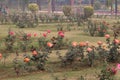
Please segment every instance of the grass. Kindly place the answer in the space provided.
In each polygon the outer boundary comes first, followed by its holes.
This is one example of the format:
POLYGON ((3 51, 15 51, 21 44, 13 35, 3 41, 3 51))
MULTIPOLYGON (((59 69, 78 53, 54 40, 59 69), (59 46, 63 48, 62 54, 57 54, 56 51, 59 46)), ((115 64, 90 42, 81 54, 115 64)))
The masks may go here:
MULTIPOLYGON (((84 72, 89 74, 91 74, 89 73, 94 71, 94 69, 90 70, 91 69, 85 69, 87 70, 77 71, 72 71, 64 72, 60 72, 54 73, 54 77, 55 76, 54 78, 51 73, 44 73, 46 72, 37 73, 29 74, 29 76, 15 77, 14 79, 12 78, 5 79, 6 80, 34 80, 32 79, 37 80, 54 80, 55 77, 61 78, 61 80, 64 76, 69 77, 70 80, 74 80, 75 78, 79 78, 81 75, 80 74, 86 75, 82 73, 84 73, 84 72), (36 75, 33 75, 34 74, 36 75)), ((89 78, 89 80, 95 80, 94 77, 89 77, 92 75, 88 75, 87 78, 89 78)), ((3 80, 4 80, 4 79, 3 79, 3 80)))
MULTIPOLYGON (((93 67, 89 68, 91 67, 82 66, 78 66, 79 68, 80 69, 76 70, 68 68, 60 68, 59 61, 57 58, 56 54, 54 53, 57 51, 53 51, 51 55, 49 56, 50 58, 48 64, 52 63, 54 64, 50 65, 47 65, 51 67, 49 68, 56 69, 54 73, 55 74, 53 75, 58 77, 62 80, 63 77, 65 76, 69 77, 69 80, 75 80, 75 79, 80 77, 81 75, 85 76, 87 74, 86 78, 88 79, 86 80, 96 80, 96 76, 97 76, 95 72, 99 72, 101 68, 101 65, 96 66, 98 67, 93 67), (55 63, 56 61, 56 64, 53 63, 55 63)), ((12 60, 15 56, 15 54, 12 54, 7 58, 6 63, 7 63, 5 67, 2 63, 3 61, 0 62, 0 80, 54 80, 55 77, 53 77, 51 73, 48 71, 44 72, 36 71, 38 72, 27 73, 21 76, 16 76, 16 75, 13 68, 12 69, 13 64, 12 66, 12 60)), ((41 34, 39 36, 47 30, 48 30, 48 29, 52 31, 50 35, 47 37, 51 38, 53 36, 57 36, 57 32, 56 29, 57 31, 56 25, 58 24, 54 23, 52 24, 40 24, 39 27, 35 28, 30 28, 20 29, 18 28, 14 25, 1 25, 0 28, 1 29, 0 34, 0 39, 1 39, 7 35, 8 28, 10 28, 14 31, 16 32, 21 31, 23 31, 27 33, 32 33, 37 32, 35 33, 41 34)), ((99 41, 105 41, 105 38, 103 37, 92 37, 88 35, 90 34, 86 33, 85 33, 81 30, 73 30, 71 31, 65 31, 65 38, 71 41, 75 41, 79 42, 84 41, 88 41, 92 43, 90 44, 95 44, 96 46, 96 42, 99 41)), ((120 74, 120 72, 118 72, 118 74, 115 76, 119 79, 115 79, 118 80, 120 79, 119 73, 120 74)), ((62 55, 64 55, 66 51, 67 50, 61 50, 62 55)), ((64 29, 66 29, 66 25, 67 24, 62 24, 65 26, 64 29)), ((22 57, 22 55, 24 53, 20 53, 22 57)))

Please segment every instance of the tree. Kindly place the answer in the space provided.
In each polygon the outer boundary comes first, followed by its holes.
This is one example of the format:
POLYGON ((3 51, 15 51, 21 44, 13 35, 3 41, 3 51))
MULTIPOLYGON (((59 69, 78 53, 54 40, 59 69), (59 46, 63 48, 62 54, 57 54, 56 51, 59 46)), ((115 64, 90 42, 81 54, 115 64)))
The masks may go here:
POLYGON ((55 10, 55 0, 52 0, 51 3, 52 12, 56 11, 55 10))
POLYGON ((28 4, 29 0, 22 0, 22 10, 25 11, 25 9, 28 4))
POLYGON ((48 0, 48 13, 50 13, 51 9, 51 0, 48 0))
POLYGON ((20 7, 20 0, 16 0, 17 2, 17 8, 19 11, 20 7))
POLYGON ((37 0, 37 4, 38 4, 40 11, 41 9, 41 3, 40 5, 41 1, 42 0, 37 0))
POLYGON ((118 2, 119 1, 115 0, 115 13, 117 17, 118 7, 118 2))
POLYGON ((55 1, 57 0, 48 0, 48 12, 52 11, 53 13, 55 10, 55 1))
POLYGON ((113 8, 113 0, 106 0, 106 5, 107 7, 111 7, 111 14, 112 16, 113 8))
MULTIPOLYGON (((113 6, 113 2, 114 0, 107 0, 106 3, 106 4, 107 7, 111 6, 111 13, 112 15, 113 8, 112 4, 113 6)), ((115 0, 115 12, 115 13, 117 17, 118 7, 118 0, 115 0)))
POLYGON ((71 0, 71 5, 72 11, 74 8, 73 9, 74 6, 74 0, 71 0))
POLYGON ((94 9, 97 10, 101 8, 101 4, 100 1, 96 1, 94 4, 94 9))
POLYGON ((0 8, 2 8, 4 0, 0 0, 0 8))
POLYGON ((94 6, 94 0, 91 0, 91 6, 94 6))

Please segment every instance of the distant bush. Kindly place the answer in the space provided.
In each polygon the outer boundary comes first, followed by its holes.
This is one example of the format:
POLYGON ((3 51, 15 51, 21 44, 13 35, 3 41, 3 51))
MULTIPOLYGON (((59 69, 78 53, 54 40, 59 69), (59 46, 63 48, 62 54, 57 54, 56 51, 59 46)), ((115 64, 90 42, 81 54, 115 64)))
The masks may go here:
POLYGON ((101 4, 100 1, 96 1, 94 5, 94 9, 97 10, 99 10, 101 8, 101 4))
POLYGON ((12 21, 17 27, 22 28, 30 28, 33 27, 31 28, 36 27, 38 26, 38 22, 39 20, 37 15, 34 15, 34 18, 33 15, 25 13, 20 14, 19 12, 19 14, 15 15, 17 14, 11 16, 14 16, 12 17, 12 21))
POLYGON ((71 15, 71 10, 72 12, 71 6, 64 6, 63 8, 63 12, 66 17, 67 15, 67 17, 71 15))
POLYGON ((91 6, 85 6, 84 9, 84 16, 87 18, 91 17, 93 15, 94 11, 93 7, 91 6))
POLYGON ((31 12, 35 12, 39 10, 39 6, 35 3, 32 3, 28 5, 28 7, 31 12))

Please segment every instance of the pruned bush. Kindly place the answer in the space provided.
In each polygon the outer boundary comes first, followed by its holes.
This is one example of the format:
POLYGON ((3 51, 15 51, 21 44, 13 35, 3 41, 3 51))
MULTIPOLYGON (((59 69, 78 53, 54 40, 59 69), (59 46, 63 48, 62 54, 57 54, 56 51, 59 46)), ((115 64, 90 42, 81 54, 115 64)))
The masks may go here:
POLYGON ((28 5, 28 9, 32 12, 35 12, 39 10, 39 6, 35 3, 31 3, 28 5))
POLYGON ((90 18, 94 13, 94 10, 92 6, 85 6, 84 9, 84 15, 86 18, 90 18))

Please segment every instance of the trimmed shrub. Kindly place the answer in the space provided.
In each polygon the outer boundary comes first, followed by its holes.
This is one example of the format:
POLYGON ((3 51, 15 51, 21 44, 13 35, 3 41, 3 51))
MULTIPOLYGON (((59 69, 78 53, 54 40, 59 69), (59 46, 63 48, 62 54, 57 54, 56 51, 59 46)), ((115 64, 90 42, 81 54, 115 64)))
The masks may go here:
POLYGON ((39 10, 39 6, 35 3, 32 3, 28 5, 28 9, 32 12, 35 12, 39 10))
POLYGON ((93 15, 94 11, 93 7, 91 6, 85 6, 84 9, 84 16, 87 18, 91 17, 93 15))

